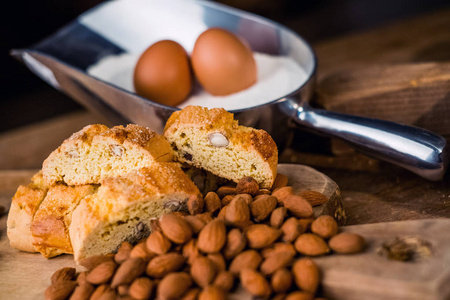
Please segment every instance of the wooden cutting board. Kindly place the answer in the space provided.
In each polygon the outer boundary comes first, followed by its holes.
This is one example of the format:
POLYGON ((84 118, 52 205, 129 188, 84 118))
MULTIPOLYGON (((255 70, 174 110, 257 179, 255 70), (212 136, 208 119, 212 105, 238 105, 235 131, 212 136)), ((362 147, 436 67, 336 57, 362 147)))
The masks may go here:
MULTIPOLYGON (((450 219, 407 221, 342 227, 343 231, 358 232, 368 240, 368 247, 364 253, 350 256, 340 255, 333 255, 315 259, 322 269, 323 279, 323 292, 330 299, 447 299, 450 294, 450 288, 446 284, 450 279, 450 237, 447 232, 450 227, 450 219), (432 245, 432 256, 426 260, 412 263, 390 261, 378 255, 375 250, 385 241, 396 237, 415 236, 427 240, 432 245)), ((71 255, 65 255, 48 260, 35 253, 24 253, 10 247, 6 234, 6 216, 0 218, 0 299, 44 299, 44 290, 50 283, 50 278, 54 271, 62 267, 69 266, 76 267, 71 255)), ((286 165, 280 164, 279 171, 287 175, 294 190, 313 189, 327 194, 331 200, 327 203, 315 209, 316 214, 331 213, 340 216, 345 216, 339 196, 339 189, 336 183, 323 174, 309 167, 298 165, 286 165)), ((0 171, 0 204, 4 205, 10 203, 10 198, 19 184, 27 184, 34 171, 0 171)), ((245 293, 239 292, 232 299, 250 299, 245 293)))

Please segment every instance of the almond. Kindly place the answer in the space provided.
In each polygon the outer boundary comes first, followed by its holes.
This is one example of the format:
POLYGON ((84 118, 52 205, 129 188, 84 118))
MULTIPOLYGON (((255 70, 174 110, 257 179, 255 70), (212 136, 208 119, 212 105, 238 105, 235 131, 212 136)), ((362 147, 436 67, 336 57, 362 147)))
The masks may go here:
POLYGON ((120 246, 117 252, 114 257, 115 262, 119 264, 120 264, 128 258, 133 247, 129 242, 124 241, 120 246))
POLYGON ((284 207, 279 207, 272 211, 270 218, 270 226, 274 227, 275 228, 280 228, 283 223, 285 218, 287 214, 287 209, 284 207))
POLYGON ((292 270, 294 277, 295 282, 298 288, 304 291, 311 292, 309 293, 315 294, 318 288, 320 280, 320 276, 319 269, 315 263, 311 259, 307 258, 301 258, 296 261, 292 266, 292 270))
POLYGON ((315 220, 311 223, 311 231, 325 239, 331 238, 333 236, 337 234, 338 230, 338 225, 337 223, 333 217, 326 215, 322 215, 324 216, 320 216, 315 220))
POLYGON ((150 299, 152 295, 153 283, 149 278, 145 277, 139 277, 134 280, 130 286, 128 291, 129 295, 135 299, 139 300, 143 300, 150 299))
POLYGON ((107 261, 102 263, 96 267, 91 271, 89 273, 86 277, 86 281, 92 284, 98 285, 106 283, 110 281, 110 280, 113 276, 117 267, 116 263, 112 261, 107 261))
POLYGON ((252 269, 243 269, 240 273, 240 278, 242 286, 252 295, 256 297, 268 297, 271 293, 270 285, 264 277, 258 272, 252 269))
POLYGON ((102 284, 96 288, 91 296, 90 300, 115 300, 116 298, 116 294, 114 290, 107 284, 102 284))
POLYGON ((248 176, 246 177, 241 178, 237 184, 236 189, 237 194, 249 194, 253 196, 256 195, 259 190, 259 185, 256 180, 251 177, 248 176))
POLYGON ((206 211, 212 213, 210 214, 214 214, 218 212, 221 208, 221 201, 218 195, 214 192, 208 192, 204 198, 205 210, 206 211))
POLYGON ((228 195, 224 197, 223 197, 221 201, 221 205, 224 206, 230 205, 228 204, 237 196, 235 195, 228 195))
POLYGON ((223 187, 219 187, 216 192, 219 197, 222 198, 228 195, 237 195, 236 188, 232 186, 221 186, 223 187))
POLYGON ((315 299, 313 294, 310 293, 305 291, 296 291, 287 295, 284 299, 285 300, 311 300, 315 299))
POLYGON ((141 258, 132 258, 130 257, 120 265, 113 277, 111 284, 111 288, 115 288, 120 285, 125 284, 129 284, 136 278, 143 274, 145 270, 146 266, 145 260, 141 258))
POLYGON ((239 194, 234 197, 239 197, 245 200, 245 201, 249 206, 253 201, 253 197, 249 194, 239 194))
POLYGON ((89 283, 85 283, 78 285, 74 290, 72 294, 69 299, 70 300, 86 300, 90 299, 90 298, 93 293, 95 289, 94 285, 93 285, 89 283))
POLYGON ((228 271, 220 271, 216 276, 214 280, 212 285, 217 287, 226 292, 228 292, 233 288, 234 284, 234 277, 232 273, 228 271))
POLYGON ((204 200, 201 195, 197 194, 193 195, 192 195, 188 198, 187 205, 188 210, 191 215, 199 214, 199 213, 203 212, 204 204, 204 200))
POLYGON ((250 219, 250 211, 248 205, 244 199, 240 197, 235 197, 227 207, 225 215, 225 220, 229 225, 241 228, 247 226, 250 219))
POLYGON ((287 267, 291 265, 294 257, 294 255, 291 255, 285 252, 276 252, 269 256, 261 263, 260 268, 261 272, 265 275, 269 275, 273 273, 278 269, 287 267))
POLYGON ((68 280, 72 280, 75 278, 76 270, 77 269, 69 267, 65 267, 58 270, 52 275, 51 279, 51 283, 54 284, 58 281, 63 280, 61 281, 68 280))
POLYGON ((218 219, 225 220, 226 216, 226 211, 228 206, 223 206, 219 213, 217 217, 218 219))
POLYGON ((192 231, 189 225, 184 219, 173 214, 166 214, 161 217, 159 221, 161 229, 165 236, 171 241, 177 244, 182 244, 188 241, 192 238, 192 231))
POLYGON ((129 290, 130 286, 128 285, 119 285, 117 288, 117 293, 121 296, 127 296, 129 294, 129 290))
POLYGON ((262 260, 261 256, 257 251, 253 250, 246 250, 246 251, 239 253, 231 262, 229 268, 229 270, 232 274, 237 275, 245 268, 253 269, 257 269, 260 264, 262 260))
POLYGON ((256 195, 269 195, 271 194, 271 190, 267 189, 260 189, 257 193, 256 195))
POLYGON ((250 248, 257 249, 265 248, 277 240, 281 234, 281 230, 275 229, 267 225, 263 224, 256 224, 248 227, 246 233, 246 237, 250 248))
POLYGON ((156 255, 156 254, 151 251, 152 250, 147 249, 147 244, 145 239, 144 241, 140 242, 136 245, 133 248, 130 253, 129 258, 140 258, 144 260, 146 262, 156 255))
POLYGON ((77 280, 76 280, 79 285, 81 285, 87 283, 88 283, 86 279, 88 273, 87 271, 83 271, 78 274, 77 280))
POLYGON ((93 269, 98 265, 106 261, 114 261, 114 256, 100 255, 95 255, 97 256, 93 256, 85 258, 79 261, 79 263, 80 265, 85 267, 88 271, 93 269))
POLYGON ((182 249, 182 253, 183 255, 187 260, 189 264, 193 264, 192 263, 200 254, 197 247, 197 240, 195 239, 191 239, 190 241, 183 245, 182 249))
POLYGON ((226 229, 224 221, 219 219, 215 219, 209 223, 201 230, 199 234, 197 243, 198 249, 206 253, 210 253, 219 252, 223 247, 226 241, 226 229))
POLYGON ((171 273, 164 277, 159 284, 157 290, 157 299, 179 299, 188 291, 192 284, 190 276, 186 273, 182 272, 176 273, 171 273))
POLYGON ((49 300, 62 300, 68 298, 75 288, 77 284, 76 281, 65 280, 61 280, 56 282, 50 286, 45 290, 45 298, 49 300))
POLYGON ((212 215, 211 217, 211 213, 207 212, 204 213, 196 215, 196 217, 203 221, 206 225, 207 224, 213 220, 212 215))
POLYGON ((260 195, 255 197, 254 201, 250 204, 250 208, 251 214, 256 222, 260 222, 266 219, 272 212, 276 207, 277 205, 277 200, 278 199, 273 196, 267 195, 260 195))
POLYGON ((361 252, 365 246, 365 242, 364 238, 357 234, 347 232, 343 232, 332 237, 329 241, 329 245, 332 250, 338 253, 343 254, 351 254, 361 252))
POLYGON ((198 256, 192 263, 190 270, 190 274, 194 282, 200 287, 204 288, 210 284, 214 279, 216 274, 216 270, 213 263, 206 257, 202 256, 198 256))
POLYGON ((159 220, 157 219, 151 219, 150 222, 150 226, 151 232, 160 231, 161 231, 161 226, 160 228, 159 220))
POLYGON ((299 236, 296 240, 294 246, 297 251, 302 254, 312 256, 317 256, 326 254, 330 252, 327 244, 322 238, 317 235, 309 233, 304 233, 299 236))
POLYGON ((224 271, 226 270, 226 262, 224 258, 221 253, 209 253, 207 256, 208 258, 213 264, 217 272, 224 271))
POLYGON ((174 272, 180 270, 183 266, 186 260, 180 253, 170 252, 156 257, 151 260, 148 264, 146 270, 146 274, 151 277, 156 278, 161 278, 169 273, 174 272))
POLYGON ((311 204, 305 200, 305 199, 300 196, 296 195, 291 195, 289 196, 288 196, 283 199, 283 203, 284 205, 292 215, 298 218, 307 218, 313 216, 313 210, 311 204))
POLYGON ((274 272, 271 278, 271 284, 272 290, 276 293, 283 293, 287 291, 291 288, 292 282, 292 275, 290 271, 288 269, 284 268, 280 268, 274 272))
POLYGON ((275 189, 287 186, 288 182, 288 177, 286 175, 279 173, 278 173, 276 177, 272 186, 272 190, 276 190, 275 189))
POLYGON ((181 299, 182 300, 197 300, 200 293, 200 289, 198 288, 191 288, 185 293, 181 299))
POLYGON ((285 242, 290 243, 294 241, 303 231, 301 226, 298 222, 298 221, 295 217, 291 217, 285 221, 281 227, 282 235, 282 240, 285 242))
POLYGON ((312 222, 316 219, 312 218, 301 218, 303 219, 298 219, 299 224, 302 226, 302 231, 305 232, 309 231, 311 230, 311 226, 312 222))
POLYGON ((325 203, 328 201, 328 197, 321 193, 316 191, 309 190, 307 191, 303 191, 298 194, 298 195, 302 197, 307 201, 313 206, 317 206, 325 203))
POLYGON ((277 198, 279 204, 283 206, 283 202, 286 197, 293 195, 293 190, 291 186, 287 186, 283 187, 274 189, 271 195, 277 198))
POLYGON ((224 291, 219 288, 215 286, 209 286, 200 292, 198 300, 225 300, 226 298, 224 291))
POLYGON ((290 255, 295 256, 297 253, 294 247, 291 243, 277 242, 270 246, 261 250, 261 255, 265 258, 266 258, 275 253, 284 252, 288 255, 290 255))
POLYGON ((247 242, 245 237, 242 233, 238 228, 233 228, 228 232, 227 237, 227 241, 223 250, 223 253, 226 259, 229 260, 231 259, 241 252, 246 246, 247 242))
POLYGON ((171 247, 171 243, 161 232, 157 231, 150 233, 150 235, 146 241, 146 245, 147 249, 158 255, 166 253, 171 247))

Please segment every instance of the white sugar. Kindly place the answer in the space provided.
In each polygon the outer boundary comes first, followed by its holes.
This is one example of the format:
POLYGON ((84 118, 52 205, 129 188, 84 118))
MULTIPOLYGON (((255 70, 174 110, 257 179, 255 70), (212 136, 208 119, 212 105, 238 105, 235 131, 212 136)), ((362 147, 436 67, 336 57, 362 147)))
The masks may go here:
MULTIPOLYGON (((292 92, 305 82, 308 76, 301 66, 292 59, 288 57, 280 56, 275 56, 259 53, 254 53, 254 57, 256 61, 258 70, 258 79, 256 83, 247 89, 237 93, 226 96, 213 96, 208 93, 197 86, 190 97, 178 106, 181 108, 191 105, 195 105, 204 106, 209 108, 218 107, 222 107, 228 110, 237 110, 260 105, 283 97, 292 92)), ((134 93, 133 80, 133 75, 134 67, 140 55, 132 54, 120 54, 106 57, 93 66, 89 67, 87 71, 90 75, 134 93)))

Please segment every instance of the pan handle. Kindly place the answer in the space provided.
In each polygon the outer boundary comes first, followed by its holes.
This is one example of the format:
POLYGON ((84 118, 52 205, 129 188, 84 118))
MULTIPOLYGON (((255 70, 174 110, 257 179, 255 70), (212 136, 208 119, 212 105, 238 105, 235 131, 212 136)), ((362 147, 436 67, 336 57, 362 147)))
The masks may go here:
POLYGON ((389 162, 409 170, 418 175, 430 180, 441 180, 445 172, 448 162, 448 152, 447 141, 443 137, 424 129, 381 120, 337 113, 320 109, 313 108, 307 104, 300 105, 292 99, 288 99, 285 103, 284 111, 289 114, 296 123, 328 136, 340 138, 352 144, 364 153, 372 157, 389 162))

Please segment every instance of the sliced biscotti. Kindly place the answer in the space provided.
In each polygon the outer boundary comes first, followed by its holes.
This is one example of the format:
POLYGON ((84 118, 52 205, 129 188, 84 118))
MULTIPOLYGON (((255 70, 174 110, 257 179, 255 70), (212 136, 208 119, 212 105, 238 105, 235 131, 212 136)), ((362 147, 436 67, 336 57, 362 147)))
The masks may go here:
POLYGON ((11 246, 22 251, 33 252, 37 252, 37 250, 33 244, 33 239, 30 228, 34 217, 46 195, 48 190, 48 187, 43 180, 41 171, 32 177, 31 184, 19 186, 12 200, 10 209, 8 214, 7 225, 7 235, 11 246))
POLYGON ((140 168, 152 165, 155 161, 164 162, 172 161, 173 153, 169 143, 160 135, 145 127, 132 124, 125 126, 116 126, 110 129, 103 125, 96 124, 87 126, 64 141, 59 148, 52 152, 48 158, 44 161, 42 170, 45 181, 50 185, 60 182, 70 185, 96 184, 106 177, 120 176, 140 168))
POLYGON ((124 176, 103 179, 101 185, 96 193, 83 199, 73 213, 69 229, 75 260, 79 260, 93 255, 106 254, 116 250, 123 241, 136 241, 148 235, 150 220, 158 217, 165 213, 185 208, 189 196, 198 194, 199 190, 182 170, 178 163, 155 163, 148 167, 137 170, 124 176))
POLYGON ((40 252, 44 257, 48 258, 56 256, 64 253, 69 254, 73 253, 72 247, 69 234, 69 228, 72 218, 72 212, 83 198, 94 193, 98 187, 94 185, 68 186, 62 184, 58 184, 50 187, 45 197, 35 215, 31 225, 31 233, 33 237, 33 245, 36 251, 40 252))
POLYGON ((209 109, 197 106, 189 106, 180 111, 174 112, 167 122, 164 131, 164 135, 175 151, 175 156, 177 160, 206 170, 218 176, 237 182, 243 177, 251 176, 259 183, 261 188, 270 188, 276 176, 278 159, 278 151, 275 143, 269 134, 265 131, 239 125, 232 114, 221 108, 209 109))

